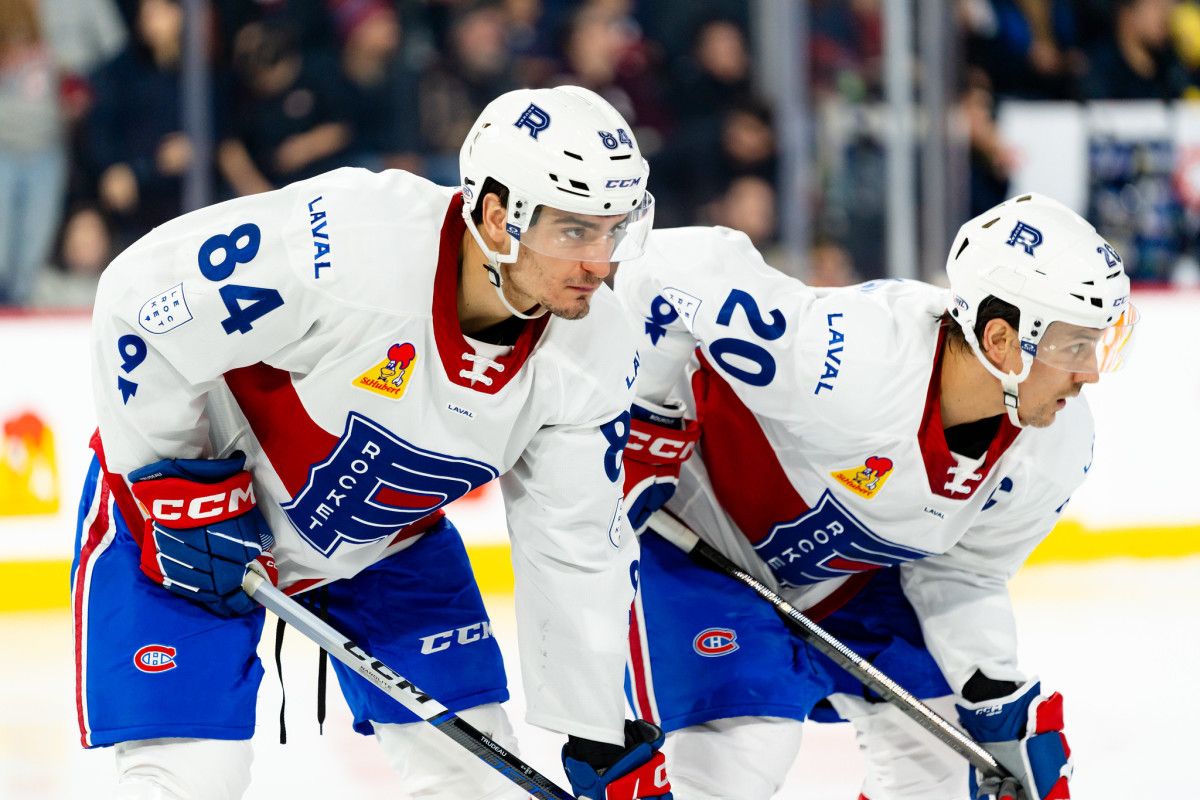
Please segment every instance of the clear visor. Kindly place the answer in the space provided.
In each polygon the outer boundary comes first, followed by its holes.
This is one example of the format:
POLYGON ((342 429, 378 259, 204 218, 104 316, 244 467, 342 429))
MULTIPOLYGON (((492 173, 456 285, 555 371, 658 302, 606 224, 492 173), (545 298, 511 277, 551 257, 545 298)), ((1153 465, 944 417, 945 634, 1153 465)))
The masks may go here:
POLYGON ((1123 366, 1128 359, 1133 331, 1140 315, 1131 303, 1113 325, 1103 329, 1091 328, 1058 321, 1051 323, 1037 347, 1036 358, 1046 364, 1069 372, 1088 373, 1102 373, 1115 371, 1123 366))
POLYGON ((558 209, 551 206, 541 206, 536 209, 533 223, 520 236, 521 246, 548 257, 573 261, 596 262, 620 262, 633 259, 643 254, 646 238, 653 224, 654 198, 647 192, 639 206, 627 214, 608 216, 582 214, 558 209))

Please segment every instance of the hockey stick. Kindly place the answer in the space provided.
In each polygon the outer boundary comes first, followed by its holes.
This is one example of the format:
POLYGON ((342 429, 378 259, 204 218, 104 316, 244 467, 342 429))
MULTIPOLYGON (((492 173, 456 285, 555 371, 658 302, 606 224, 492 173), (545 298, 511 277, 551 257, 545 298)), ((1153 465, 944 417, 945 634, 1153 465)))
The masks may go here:
POLYGON ((351 667, 410 711, 431 725, 535 798, 550 800, 575 800, 575 796, 564 790, 382 663, 273 585, 254 569, 249 569, 241 586, 255 600, 292 626, 334 657, 351 667))
POLYGON ((1009 778, 1009 774, 988 751, 873 665, 854 652, 800 612, 783 598, 740 567, 674 517, 659 509, 651 516, 649 527, 655 532, 687 554, 696 563, 723 573, 747 586, 772 605, 805 640, 942 742, 963 757, 986 777, 1009 778))

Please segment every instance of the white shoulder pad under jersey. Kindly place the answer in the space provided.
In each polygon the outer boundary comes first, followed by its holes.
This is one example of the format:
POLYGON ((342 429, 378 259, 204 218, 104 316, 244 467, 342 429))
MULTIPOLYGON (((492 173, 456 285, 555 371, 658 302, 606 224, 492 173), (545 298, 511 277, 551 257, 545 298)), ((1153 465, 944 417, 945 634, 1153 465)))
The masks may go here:
POLYGON ((237 449, 246 453, 259 504, 273 529, 281 583, 297 587, 349 576, 414 542, 447 503, 501 475, 514 547, 521 641, 532 721, 593 739, 621 741, 623 644, 632 589, 627 568, 636 545, 620 535, 620 459, 635 368, 633 337, 610 290, 597 291, 590 316, 576 322, 547 317, 527 323, 513 347, 486 346, 463 336, 457 320, 458 252, 465 233, 460 194, 406 173, 341 169, 265 194, 240 198, 180 217, 145 236, 112 263, 100 285, 93 322, 93 383, 108 471, 120 475, 163 458, 222 457, 237 449))
POLYGON ((654 231, 645 257, 620 267, 616 289, 641 333, 638 394, 659 402, 672 396, 685 400, 701 422, 699 457, 686 462, 670 509, 701 530, 722 550, 817 614, 829 613, 879 568, 908 563, 905 587, 929 633, 931 648, 956 689, 970 674, 965 661, 1015 670, 1015 644, 1005 582, 1051 527, 1090 463, 1091 421, 1083 400, 1073 400, 1049 429, 1018 431, 1001 418, 989 450, 978 459, 951 452, 940 418, 941 315, 946 306, 946 291, 918 282, 880 281, 838 289, 813 289, 768 267, 743 235, 722 228, 654 231))

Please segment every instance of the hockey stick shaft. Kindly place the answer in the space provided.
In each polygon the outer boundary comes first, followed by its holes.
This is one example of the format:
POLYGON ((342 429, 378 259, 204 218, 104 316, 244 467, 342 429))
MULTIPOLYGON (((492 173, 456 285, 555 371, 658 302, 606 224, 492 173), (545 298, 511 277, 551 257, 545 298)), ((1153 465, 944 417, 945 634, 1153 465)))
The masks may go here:
POLYGON ((381 662, 365 652, 357 645, 292 598, 286 595, 251 568, 243 581, 243 589, 256 601, 274 613, 330 654, 350 667, 405 707, 535 798, 550 800, 574 800, 575 796, 561 788, 381 662))
POLYGON ((725 574, 750 588, 774 607, 806 641, 880 696, 964 758, 987 777, 1008 777, 1008 773, 988 751, 916 697, 811 620, 780 596, 708 543, 676 518, 661 510, 655 512, 650 519, 650 528, 684 552, 694 561, 701 565, 725 574))

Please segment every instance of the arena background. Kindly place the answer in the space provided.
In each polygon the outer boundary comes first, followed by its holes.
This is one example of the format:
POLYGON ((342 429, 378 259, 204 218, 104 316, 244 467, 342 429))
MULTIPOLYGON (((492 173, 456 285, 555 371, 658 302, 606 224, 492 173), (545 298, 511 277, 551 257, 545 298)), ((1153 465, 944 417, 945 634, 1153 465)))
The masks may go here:
MULTIPOLYGON (((190 208, 275 186, 340 165, 408 169, 453 185, 461 137, 486 100, 510 87, 577 83, 600 91, 625 113, 651 163, 659 226, 721 224, 745 230, 774 266, 818 286, 888 277, 942 281, 945 251, 958 224, 1006 197, 1033 190, 1059 198, 1093 221, 1122 254, 1142 316, 1130 365, 1086 392, 1097 419, 1095 459, 1087 482, 1021 576, 1036 582, 1058 566, 1097 561, 1096 582, 1115 582, 1128 570, 1194 583, 1200 575, 1200 507, 1192 462, 1200 451, 1200 349, 1193 346, 1200 291, 1200 3, 1165 0, 589 0, 2 0, 0 14, 0 603, 18 629, 42 619, 65 635, 76 501, 93 428, 86 329, 96 280, 113 255, 150 228, 190 208)), ((502 595, 512 589, 503 510, 494 484, 451 506, 486 592, 502 595)), ((1199 639, 1194 623, 1183 632, 1190 648, 1199 639)))

